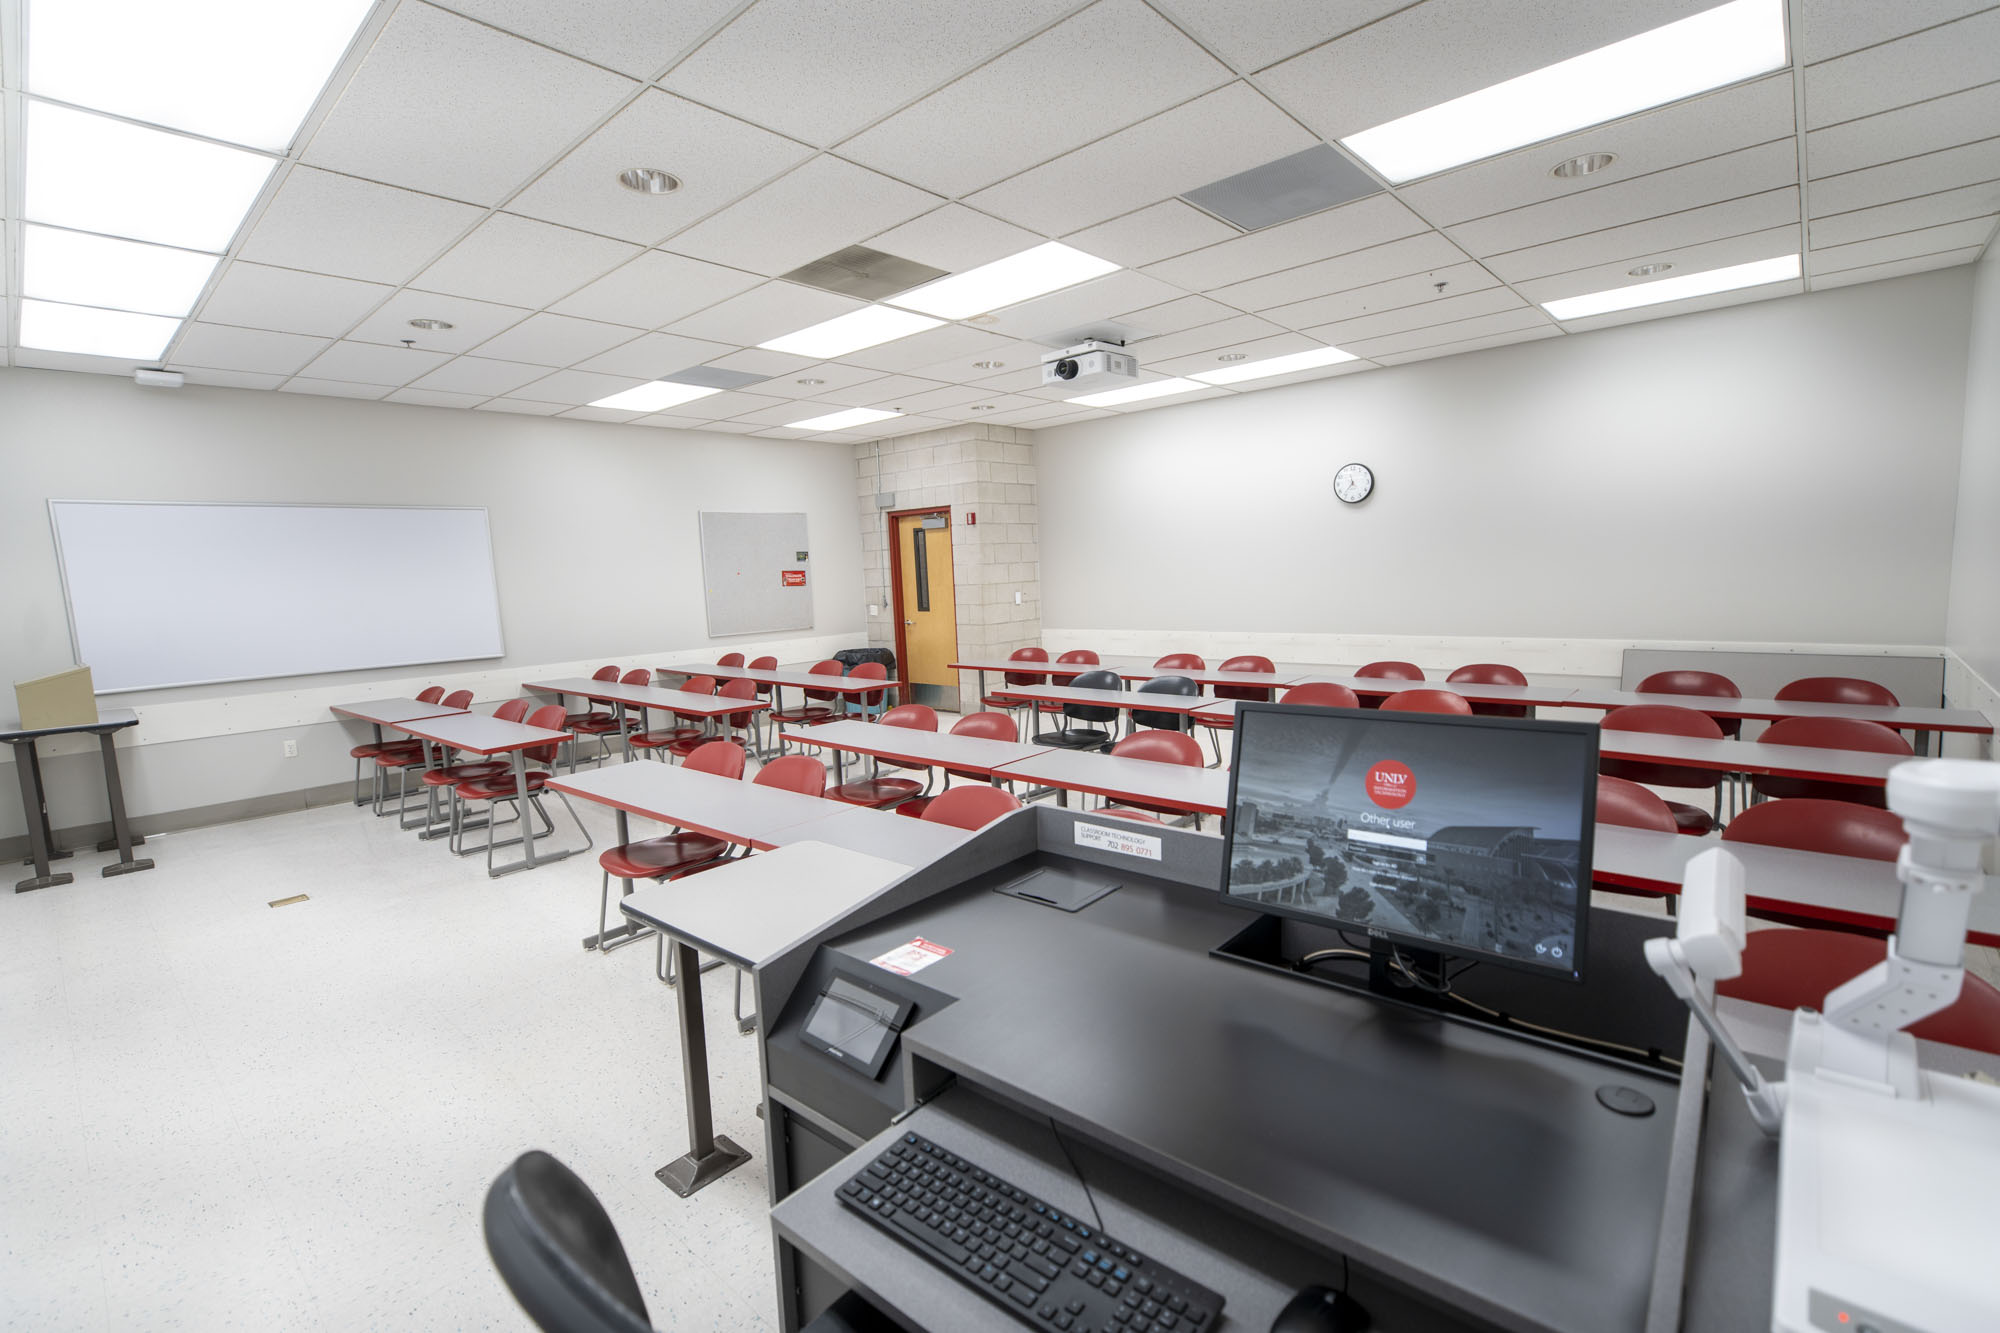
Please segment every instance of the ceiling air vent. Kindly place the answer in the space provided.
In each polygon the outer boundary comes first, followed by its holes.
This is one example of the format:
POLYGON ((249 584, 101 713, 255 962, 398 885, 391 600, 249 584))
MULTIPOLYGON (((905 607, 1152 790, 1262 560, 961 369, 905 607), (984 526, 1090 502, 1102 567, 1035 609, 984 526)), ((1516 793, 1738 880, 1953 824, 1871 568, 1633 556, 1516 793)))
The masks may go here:
POLYGON ((780 276, 786 280, 869 301, 879 300, 948 275, 946 271, 863 246, 855 245, 813 261, 780 276))

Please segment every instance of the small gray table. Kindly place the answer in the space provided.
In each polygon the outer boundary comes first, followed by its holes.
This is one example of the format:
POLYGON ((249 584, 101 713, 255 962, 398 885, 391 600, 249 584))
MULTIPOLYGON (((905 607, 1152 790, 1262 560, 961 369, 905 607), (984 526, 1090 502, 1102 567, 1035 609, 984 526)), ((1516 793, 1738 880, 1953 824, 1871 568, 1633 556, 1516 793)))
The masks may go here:
POLYGON ((100 851, 118 848, 120 861, 102 868, 101 876, 108 877, 155 868, 152 858, 134 858, 131 848, 145 840, 131 834, 124 802, 113 733, 137 725, 137 713, 129 709, 102 710, 96 722, 24 730, 15 719, 0 725, 0 740, 14 746, 17 771, 35 875, 16 883, 16 893, 70 883, 74 877, 68 872, 51 872, 50 860, 68 858, 72 852, 57 849, 47 810, 46 791, 40 769, 36 743, 41 737, 88 732, 98 736, 114 837, 96 845, 100 851))
MULTIPOLYGON (((999 778, 1023 780, 1066 791, 1093 793, 1115 800, 1146 806, 1164 806, 1195 814, 1226 814, 1230 778, 1229 771, 1071 750, 1053 750, 997 769, 999 778)), ((1059 795, 1059 804, 1067 805, 1066 795, 1059 795)))
POLYGON ((489 868, 489 876, 496 877, 569 857, 575 849, 566 849, 553 855, 537 855, 528 798, 525 751, 546 746, 559 746, 562 741, 574 739, 569 731, 535 727, 473 713, 456 713, 395 724, 398 728, 426 742, 427 757, 430 743, 479 756, 507 755, 519 812, 520 835, 524 851, 523 857, 509 864, 489 868))

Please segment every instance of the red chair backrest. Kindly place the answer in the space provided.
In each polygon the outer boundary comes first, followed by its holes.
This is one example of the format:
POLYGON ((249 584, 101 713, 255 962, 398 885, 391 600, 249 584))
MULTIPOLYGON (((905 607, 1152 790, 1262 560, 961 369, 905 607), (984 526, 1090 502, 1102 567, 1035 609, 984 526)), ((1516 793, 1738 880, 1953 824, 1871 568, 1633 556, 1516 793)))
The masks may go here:
POLYGON ((1596 819, 1597 823, 1672 833, 1680 832, 1673 814, 1665 801, 1652 791, 1638 783, 1611 776, 1599 776, 1597 780, 1596 819))
POLYGON ((681 692, 704 695, 711 695, 715 693, 717 682, 715 677, 704 675, 690 676, 678 687, 681 692))
POLYGON ((620 680, 620 684, 646 686, 652 684, 653 674, 650 669, 642 668, 625 671, 620 680))
POLYGON ((1737 814, 1724 828, 1722 840, 1757 844, 1893 862, 1908 837, 1900 817, 1886 810, 1839 800, 1799 797, 1762 801, 1737 814))
MULTIPOLYGON (((733 699, 754 699, 758 692, 755 682, 742 678, 734 678, 722 683, 716 693, 718 697, 733 699)), ((725 715, 726 724, 738 728, 750 726, 754 715, 754 710, 725 715)))
POLYGON ((1345 686, 1328 682, 1315 682, 1292 687, 1281 698, 1282 703, 1321 707, 1357 708, 1361 705, 1358 696, 1345 686))
MULTIPOLYGON (((1046 649, 1034 646, 1014 650, 1009 656, 1009 661, 1038 662, 1045 663, 1049 661, 1049 655, 1046 649)), ((1030 685, 1044 683, 1048 678, 1047 673, 1019 672, 1005 672, 1006 683, 1013 685, 1030 685)))
MULTIPOLYGON (((537 707, 525 719, 525 725, 532 727, 563 731, 567 711, 560 702, 537 707)), ((524 759, 531 764, 552 764, 556 758, 560 742, 554 742, 536 747, 524 751, 524 759)))
POLYGON ((1724 739, 1722 731, 1714 719, 1693 709, 1670 705, 1634 705, 1609 710, 1600 722, 1603 729, 1711 739, 1724 739))
MULTIPOLYGON (((843 664, 836 660, 826 659, 814 664, 809 669, 811 674, 840 676, 844 674, 843 664)), ((837 697, 834 692, 808 689, 803 691, 804 695, 810 699, 825 701, 831 700, 837 697)))
POLYGON ((1512 666, 1494 663, 1479 663, 1463 666, 1451 672, 1447 678, 1448 683, 1499 684, 1526 686, 1528 682, 1524 674, 1512 666))
POLYGON ((975 830, 1012 811, 1021 808, 1021 802, 1009 792, 990 785, 977 784, 949 788, 931 800, 925 808, 922 817, 926 820, 970 830, 975 830))
POLYGON ((1118 741, 1109 752, 1114 756, 1153 762, 1202 767, 1206 763, 1200 745, 1186 732, 1149 729, 1139 731, 1118 741))
POLYGON ((1367 664, 1356 670, 1355 675, 1362 678, 1419 681, 1426 679, 1422 669, 1411 663, 1399 661, 1378 661, 1367 664))
POLYGON ((737 652, 730 652, 723 655, 717 659, 716 665, 721 667, 740 668, 746 664, 744 654, 737 652))
POLYGON ((473 700, 473 690, 456 690, 442 699, 443 706, 463 709, 469 707, 473 700))
POLYGON ((1275 665, 1270 658, 1259 655, 1242 655, 1227 659, 1221 663, 1218 669, 1225 671, 1242 671, 1275 673, 1275 665))
POLYGON ((1016 725, 1009 715, 999 712, 979 712, 964 716, 950 728, 950 734, 980 738, 1010 741, 1018 739, 1016 725))
MULTIPOLYGON (((773 656, 762 656, 751 660, 748 664, 750 669, 768 671, 777 669, 778 664, 777 659, 773 656)), ((758 684, 757 693, 761 696, 772 694, 774 687, 769 684, 758 684)))
MULTIPOLYGON (((1086 665, 1100 665, 1099 655, 1092 649, 1066 651, 1055 659, 1055 664, 1086 665)), ((1080 672, 1052 672, 1049 678, 1051 683, 1057 685, 1068 685, 1080 672)))
MULTIPOLYGON (((847 674, 853 679, 866 679, 887 680, 887 667, 879 662, 863 662, 855 665, 847 674)), ((870 691, 859 697, 864 706, 872 706, 883 703, 887 691, 870 691)))
POLYGON ((1677 669, 1654 673, 1638 683, 1637 691, 1643 693, 1660 693, 1735 699, 1741 698, 1741 691, 1731 679, 1717 673, 1687 669, 1677 669))
MULTIPOLYGON (((1750 932, 1742 955, 1743 975, 1718 983, 1717 994, 1785 1009, 1821 1006, 1828 992, 1886 958, 1886 944, 1882 940, 1841 931, 1769 929, 1750 932)), ((1964 977, 1957 1002, 1908 1028, 1913 1036, 2000 1055, 2000 991, 1970 971, 1964 977)))
POLYGON ((1383 711, 1402 711, 1443 714, 1472 715, 1471 704, 1459 694, 1443 690, 1423 689, 1401 691, 1386 697, 1380 706, 1383 711))
POLYGON ((530 706, 528 700, 517 698, 504 701, 494 709, 493 716, 501 721, 520 722, 526 716, 530 706))
POLYGON ((1899 706, 1898 697, 1887 688, 1871 681, 1856 678, 1836 677, 1811 677, 1792 681, 1780 689, 1775 696, 1780 701, 1805 701, 1852 705, 1899 706))
POLYGON ((928 706, 917 704, 902 704, 888 710, 878 719, 881 725, 893 726, 933 732, 938 731, 938 720, 936 712, 928 706))
POLYGON ((1776 720, 1758 737, 1761 743, 1908 755, 1914 755, 1912 748, 1898 732, 1876 722, 1832 717, 1793 717, 1776 720))
MULTIPOLYGON (((1214 689, 1215 697, 1268 701, 1274 697, 1275 690, 1269 688, 1246 685, 1219 684, 1214 689)), ((1255 655, 1231 657, 1220 664, 1219 670, 1267 673, 1275 674, 1275 665, 1269 658, 1255 655)))
POLYGON ((1169 671, 1206 670, 1205 660, 1197 655, 1185 653, 1174 653, 1160 657, 1153 665, 1155 670, 1169 671))
POLYGON ((593 673, 592 679, 598 681, 613 682, 619 678, 619 669, 614 665, 606 665, 593 673))
POLYGON ((746 765, 746 757, 742 746, 732 741, 714 740, 701 745, 687 755, 682 766, 688 770, 713 774, 734 780, 742 778, 746 765))
POLYGON ((756 785, 773 787, 816 797, 823 796, 827 774, 824 764, 817 756, 799 754, 781 757, 765 763, 756 775, 754 781, 756 785))
POLYGON ((445 693, 443 687, 434 685, 426 688, 416 696, 417 701, 426 704, 434 704, 439 702, 445 693))

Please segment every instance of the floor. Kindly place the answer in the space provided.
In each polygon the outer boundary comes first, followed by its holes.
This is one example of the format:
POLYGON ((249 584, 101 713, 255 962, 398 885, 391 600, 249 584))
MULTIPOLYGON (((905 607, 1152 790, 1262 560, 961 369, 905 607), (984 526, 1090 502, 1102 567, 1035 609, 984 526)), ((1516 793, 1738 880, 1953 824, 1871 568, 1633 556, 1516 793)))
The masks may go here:
MULTIPOLYGON (((156 871, 104 880, 96 870, 116 855, 78 854, 74 884, 0 899, 0 1329, 521 1330, 529 1326, 489 1264, 479 1214, 488 1183, 522 1150, 540 1146, 570 1165, 597 1192, 619 1229, 656 1324, 677 1330, 757 1330, 776 1326, 755 1045, 724 1020, 733 998, 726 968, 706 977, 716 1127, 753 1151, 753 1161, 688 1201, 671 1194, 651 1173, 686 1147, 673 992, 655 981, 649 942, 601 957, 578 947, 596 923, 598 877, 593 855, 502 879, 347 806, 161 836, 148 843, 156 871), (268 903, 297 893, 308 901, 274 909, 268 903)), ((611 835, 610 814, 584 813, 600 848, 611 835)))

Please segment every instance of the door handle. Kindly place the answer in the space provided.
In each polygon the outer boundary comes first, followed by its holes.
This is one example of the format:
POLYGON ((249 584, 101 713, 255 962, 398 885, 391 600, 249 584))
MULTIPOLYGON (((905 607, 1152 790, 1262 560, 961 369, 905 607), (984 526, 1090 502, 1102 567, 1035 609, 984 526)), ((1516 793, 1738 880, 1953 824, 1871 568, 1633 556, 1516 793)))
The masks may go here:
POLYGON ((915 621, 906 619, 905 624, 907 626, 913 626, 915 621))

